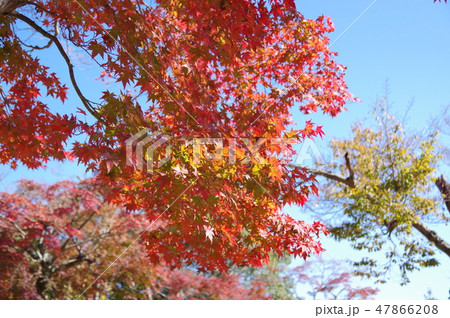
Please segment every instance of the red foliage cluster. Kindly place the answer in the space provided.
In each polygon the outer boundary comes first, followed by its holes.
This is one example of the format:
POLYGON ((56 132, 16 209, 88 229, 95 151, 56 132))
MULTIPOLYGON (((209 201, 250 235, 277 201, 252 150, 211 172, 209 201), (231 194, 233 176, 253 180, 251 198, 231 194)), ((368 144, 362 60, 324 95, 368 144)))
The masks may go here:
POLYGON ((91 179, 78 183, 66 181, 47 186, 28 181, 21 181, 16 193, 0 193, 0 299, 64 299, 79 298, 138 299, 263 299, 269 297, 266 293, 264 281, 254 281, 248 289, 241 284, 241 278, 238 274, 203 275, 196 273, 195 268, 175 270, 161 264, 156 266, 149 264, 145 257, 146 253, 142 245, 134 241, 148 224, 143 214, 131 214, 103 202, 104 188, 91 179), (113 265, 109 267, 120 254, 121 256, 113 265), (90 284, 94 284, 83 294, 90 284), (130 245, 126 253, 122 252, 130 245))
MULTIPOLYGON (((288 163, 295 153, 291 144, 265 146, 260 155, 264 163, 246 162, 248 147, 242 138, 288 139, 298 142, 323 134, 322 129, 309 122, 302 130, 290 131, 292 107, 296 104, 305 114, 320 111, 336 116, 352 98, 343 79, 345 68, 334 61, 335 53, 329 50, 327 33, 334 30, 329 18, 307 19, 297 12, 293 0, 277 1, 224 0, 204 1, 192 0, 160 1, 152 8, 140 0, 130 1, 77 0, 21 2, 22 8, 0 14, 0 38, 3 44, 0 56, 0 72, 2 105, 0 109, 0 162, 15 167, 19 161, 30 168, 40 167, 50 159, 62 160, 70 157, 85 165, 111 189, 106 198, 110 202, 132 211, 144 211, 150 222, 160 220, 165 225, 145 236, 147 251, 152 260, 176 267, 183 263, 195 265, 206 270, 218 269, 224 271, 232 265, 258 266, 268 261, 270 253, 288 254, 304 257, 322 250, 316 238, 327 231, 319 222, 310 225, 281 214, 282 206, 289 204, 303 204, 309 195, 317 191, 314 178, 304 170, 291 168, 288 163), (126 139, 143 129, 164 132, 173 144, 182 138, 237 138, 236 164, 217 163, 202 157, 199 166, 192 162, 192 149, 180 147, 172 156, 172 161, 151 174, 126 165, 126 139), (44 66, 15 30, 14 25, 30 27, 55 44, 67 64, 72 83, 86 110, 93 117, 85 118, 75 106, 71 115, 63 115, 49 110, 42 97, 46 95, 65 101, 68 88, 44 66), (107 90, 95 104, 84 97, 76 84, 71 64, 60 41, 86 52, 99 66, 101 75, 109 77, 123 85, 123 91, 107 90), (64 149, 70 138, 81 133, 87 139, 77 138, 72 148, 64 149)), ((231 156, 230 147, 224 147, 223 154, 231 156)))

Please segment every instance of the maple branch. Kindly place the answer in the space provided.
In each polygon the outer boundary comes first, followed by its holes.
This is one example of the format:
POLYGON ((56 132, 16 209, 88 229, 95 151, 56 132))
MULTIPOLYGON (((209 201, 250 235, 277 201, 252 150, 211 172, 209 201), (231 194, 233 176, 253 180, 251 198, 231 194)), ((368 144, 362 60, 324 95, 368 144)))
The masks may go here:
POLYGON ((450 212, 450 185, 446 180, 443 174, 435 182, 435 183, 442 195, 443 199, 448 211, 450 212))
POLYGON ((91 212, 91 213, 86 220, 85 219, 82 223, 77 229, 80 230, 89 222, 96 213, 97 212, 91 212))
POLYGON ((19 231, 22 236, 22 238, 25 238, 26 236, 26 232, 21 229, 15 222, 12 222, 12 223, 17 230, 19 231))
POLYGON ((51 34, 42 28, 38 25, 32 20, 26 16, 22 14, 18 13, 4 13, 16 18, 24 22, 42 35, 49 39, 50 41, 54 43, 65 61, 68 68, 71 82, 77 94, 84 106, 93 117, 104 124, 106 124, 102 117, 91 104, 91 102, 84 96, 79 87, 74 74, 74 69, 73 65, 70 60, 62 45, 56 36, 51 34))
MULTIPOLYGON (((92 212, 85 221, 81 222, 83 223, 76 229, 80 230, 90 221, 95 214, 95 212, 92 212)), ((68 237, 65 242, 61 245, 61 250, 64 250, 69 241, 70 241, 71 237, 68 237)))
POLYGON ((90 264, 96 261, 95 260, 89 259, 86 254, 81 253, 75 258, 70 260, 63 264, 62 264, 55 269, 55 272, 58 271, 62 269, 66 269, 74 266, 85 261, 89 264, 90 264))
POLYGON ((36 3, 32 1, 26 0, 0 0, 0 13, 6 14, 11 13, 12 13, 18 9, 26 5, 32 5, 38 9, 50 15, 56 16, 56 14, 50 11, 36 3))
MULTIPOLYGON (((19 43, 25 47, 27 47, 33 50, 41 50, 49 48, 53 42, 53 40, 49 39, 47 44, 44 46, 40 46, 28 44, 24 42, 18 36, 16 37, 19 43)), ((58 34, 58 29, 57 22, 55 22, 54 27, 54 34, 52 34, 56 37, 58 34)), ((15 33, 17 33, 16 31, 15 33)))
POLYGON ((52 43, 52 40, 49 40, 47 44, 44 46, 40 47, 40 46, 31 45, 24 43, 18 36, 17 39, 18 40, 20 44, 33 50, 42 50, 50 47, 52 43))
POLYGON ((28 4, 35 6, 38 9, 48 14, 53 16, 57 16, 57 14, 48 10, 47 9, 32 1, 25 1, 27 5, 28 4))

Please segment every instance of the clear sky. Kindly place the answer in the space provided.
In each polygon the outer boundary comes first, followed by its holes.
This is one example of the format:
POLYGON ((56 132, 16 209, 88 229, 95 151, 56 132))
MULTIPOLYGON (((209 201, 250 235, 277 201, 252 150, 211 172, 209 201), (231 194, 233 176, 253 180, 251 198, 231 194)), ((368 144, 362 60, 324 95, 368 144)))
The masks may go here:
MULTIPOLYGON (((315 18, 323 14, 331 17, 337 30, 330 36, 332 42, 348 29, 334 44, 332 49, 339 53, 338 61, 348 67, 346 79, 352 93, 361 99, 361 103, 349 105, 347 111, 334 118, 319 116, 312 116, 314 122, 324 126, 326 137, 318 143, 319 148, 326 154, 328 141, 332 138, 349 137, 351 124, 369 115, 369 110, 376 98, 382 96, 385 82, 389 80, 390 98, 394 112, 403 115, 409 101, 414 97, 416 102, 410 111, 407 123, 408 127, 421 130, 427 128, 429 118, 440 114, 443 108, 450 104, 450 4, 434 4, 432 0, 337 0, 313 0, 303 1, 297 0, 297 9, 308 18, 315 18), (371 4, 373 4, 352 26, 348 28, 371 4)), ((412 275, 410 284, 405 287, 399 287, 398 281, 393 276, 386 285, 378 286, 382 292, 375 298, 386 299, 422 299, 428 288, 432 288, 435 298, 447 299, 450 285, 450 262, 447 257, 440 257, 442 264, 438 269, 428 269, 412 275)), ((74 163, 51 163, 47 169, 31 171, 22 167, 12 172, 8 167, 0 166, 1 190, 12 190, 15 181, 24 178, 33 179, 49 183, 62 179, 84 177, 84 171, 74 163)), ((94 79, 93 66, 82 61, 76 64, 77 77, 88 98, 94 99, 100 95, 102 89, 94 79)), ((324 257, 339 261, 360 256, 346 245, 326 239, 322 242, 327 250, 324 257)), ((42 56, 43 61, 59 74, 68 83, 65 66, 55 50, 42 56)), ((71 99, 63 105, 53 104, 62 113, 71 111, 81 105, 72 92, 71 99)), ((287 208, 288 212, 297 218, 312 219, 298 208, 287 208)), ((448 227, 439 227, 440 234, 450 239, 448 227), (448 233, 441 233, 442 229, 448 233)), ((307 117, 295 113, 295 121, 301 125, 307 117)))
MULTIPOLYGON (((338 61, 348 67, 346 80, 352 93, 363 101, 348 106, 348 110, 334 118, 313 115, 314 122, 324 126, 326 137, 316 143, 326 158, 328 150, 327 146, 330 139, 350 137, 352 123, 370 116, 369 111, 377 97, 383 96, 386 79, 389 84, 391 110, 402 118, 409 102, 413 97, 415 102, 408 114, 407 127, 420 131, 426 129, 430 118, 439 116, 450 103, 450 26, 450 4, 433 4, 433 0, 343 0, 296 0, 297 8, 306 18, 314 18, 323 14, 332 17, 336 30, 330 37, 331 43, 337 39, 331 49, 339 53, 338 61), (360 16, 358 20, 349 28, 348 27, 360 16)), ((440 252, 442 265, 438 268, 425 269, 410 276, 412 282, 404 287, 400 287, 395 275, 390 277, 387 284, 376 286, 381 290, 376 299, 422 299, 429 287, 436 298, 445 299, 449 296, 450 280, 450 260, 440 252)), ((346 244, 324 239, 323 244, 327 251, 324 255, 325 259, 343 260, 360 258, 364 253, 356 253, 346 244)), ((288 208, 288 212, 298 218, 311 218, 298 208, 288 208)), ((440 226, 433 229, 450 241, 449 226, 440 226)), ((295 117, 297 123, 302 124, 306 117, 298 114, 295 117)))

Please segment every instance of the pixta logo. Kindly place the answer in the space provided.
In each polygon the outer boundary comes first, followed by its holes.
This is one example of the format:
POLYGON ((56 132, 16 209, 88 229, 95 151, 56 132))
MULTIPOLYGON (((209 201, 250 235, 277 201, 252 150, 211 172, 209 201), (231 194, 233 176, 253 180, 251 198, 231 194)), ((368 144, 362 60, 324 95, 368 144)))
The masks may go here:
MULTIPOLYGON (((292 138, 275 138, 271 139, 261 138, 254 140, 247 138, 193 138, 189 140, 184 139, 184 145, 192 147, 192 165, 200 165, 202 158, 217 162, 224 162, 224 143, 227 147, 227 158, 228 164, 237 164, 236 151, 238 143, 245 150, 246 156, 238 161, 241 164, 247 164, 252 163, 265 165, 266 161, 259 151, 272 145, 289 144, 298 143, 292 138)), ((145 170, 149 173, 153 173, 155 167, 159 168, 171 161, 172 147, 168 142, 170 137, 159 131, 153 133, 148 129, 143 129, 131 137, 126 142, 126 164, 133 167, 138 170, 145 170), (158 154, 162 153, 164 157, 159 157, 156 163, 155 152, 163 147, 165 147, 163 152, 159 151, 158 154)), ((310 139, 306 139, 300 146, 297 157, 294 164, 300 166, 306 166, 310 160, 312 164, 317 163, 323 163, 324 161, 320 151, 314 142, 310 139)))
MULTIPOLYGON (((155 150, 164 144, 169 140, 168 136, 161 132, 154 132, 149 135, 150 129, 144 129, 131 137, 126 142, 126 164, 133 167, 138 170, 144 170, 144 164, 146 161, 146 171, 149 173, 153 173, 154 161, 154 154, 155 150)), ((166 152, 164 157, 158 161, 157 168, 159 168, 170 161, 172 150, 169 144, 166 147, 166 152)))

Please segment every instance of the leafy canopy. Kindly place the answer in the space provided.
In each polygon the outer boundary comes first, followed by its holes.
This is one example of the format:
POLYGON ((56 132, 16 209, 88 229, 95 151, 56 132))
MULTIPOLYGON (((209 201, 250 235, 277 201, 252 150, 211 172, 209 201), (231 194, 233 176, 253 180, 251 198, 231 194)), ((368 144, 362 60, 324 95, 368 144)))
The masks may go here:
MULTIPOLYGON (((366 257, 355 265, 361 266, 360 275, 378 276, 391 269, 393 264, 397 264, 402 274, 403 283, 408 282, 407 273, 418 268, 438 265, 438 261, 434 258, 435 250, 432 242, 417 236, 413 229, 420 222, 424 220, 443 221, 447 219, 444 211, 439 208, 440 198, 433 197, 436 164, 440 156, 436 148, 437 131, 422 139, 405 131, 401 122, 388 113, 386 99, 375 105, 372 115, 376 118, 376 124, 370 128, 360 123, 354 125, 352 138, 344 140, 335 140, 330 144, 338 159, 348 152, 355 179, 355 187, 350 187, 342 183, 329 181, 321 185, 324 202, 329 201, 331 210, 343 210, 343 217, 330 222, 332 236, 340 240, 349 240, 355 249, 371 252, 384 252, 387 262, 379 265, 374 259, 366 257)), ((345 164, 331 164, 345 175, 349 166, 345 164)))
POLYGON ((274 296, 268 284, 257 277, 250 277, 244 287, 241 282, 244 277, 238 273, 198 274, 193 267, 172 270, 164 264, 154 265, 148 263, 144 246, 134 241, 140 232, 148 226, 148 222, 143 214, 136 213, 132 214, 103 201, 106 187, 92 179, 77 182, 65 181, 50 185, 44 185, 22 179, 14 193, 0 192, 0 299, 120 299, 266 299, 274 296), (128 245, 129 250, 112 264, 128 245))
MULTIPOLYGON (((141 0, 127 1, 80 0, 76 1, 50 1, 10 2, 0 10, 0 79, 1 83, 0 134, 0 162, 15 167, 20 163, 30 168, 42 167, 50 160, 66 160, 72 158, 83 164, 111 189, 105 200, 133 211, 144 211, 150 221, 162 220, 161 226, 145 235, 147 251, 153 262, 165 262, 174 267, 192 264, 200 268, 225 270, 232 265, 260 265, 269 260, 270 253, 295 255, 305 257, 322 249, 315 236, 327 232, 320 222, 309 225, 280 213, 285 204, 303 204, 310 193, 317 192, 313 177, 304 170, 289 168, 287 163, 295 153, 290 143, 264 147, 260 154, 264 161, 245 163, 249 147, 239 138, 288 138, 298 142, 306 138, 323 135, 321 128, 308 121, 303 130, 291 131, 291 110, 295 102, 305 114, 318 111, 335 116, 351 98, 343 78, 345 68, 334 61, 335 54, 329 50, 327 33, 334 30, 330 19, 322 16, 315 20, 307 19, 297 12, 293 1, 207 0, 161 0, 151 7, 141 0), (230 155, 229 144, 223 148, 225 159, 221 164, 202 157, 199 165, 193 165, 192 147, 178 146, 172 154, 171 162, 150 174, 126 165, 125 141, 144 128, 165 133, 174 145, 182 138, 205 137, 236 138, 236 164, 226 164, 230 155), (78 86, 73 66, 65 46, 82 53, 97 64, 100 78, 122 84, 122 89, 105 89, 98 101, 89 100, 78 86), (45 96, 64 102, 71 91, 48 66, 43 65, 37 52, 53 44, 60 54, 54 62, 67 64, 71 85, 81 101, 54 111, 45 96), (28 37, 25 27, 37 32, 41 37, 28 37)), ((165 156, 164 148, 155 157, 165 156)))

